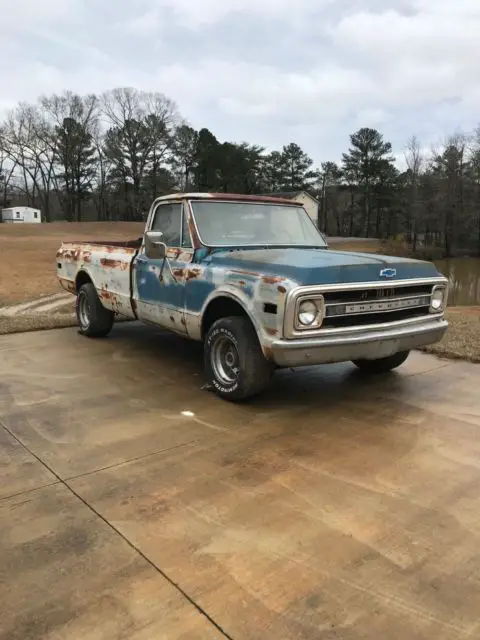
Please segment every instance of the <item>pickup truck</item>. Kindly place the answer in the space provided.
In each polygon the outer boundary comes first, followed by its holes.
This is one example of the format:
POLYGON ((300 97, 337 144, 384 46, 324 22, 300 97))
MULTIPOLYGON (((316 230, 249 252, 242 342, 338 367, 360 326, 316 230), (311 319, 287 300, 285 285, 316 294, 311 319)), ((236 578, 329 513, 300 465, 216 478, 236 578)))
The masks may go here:
POLYGON ((208 386, 223 398, 239 402, 260 393, 268 386, 275 369, 349 361, 368 373, 385 373, 403 364, 411 350, 439 341, 449 326, 444 316, 448 293, 446 280, 430 262, 389 256, 331 250, 302 205, 288 199, 220 193, 186 193, 158 197, 149 212, 143 237, 128 242, 63 242, 56 256, 59 285, 76 296, 76 311, 80 334, 93 338, 109 334, 117 317, 129 318, 169 330, 204 344, 204 365, 208 386))

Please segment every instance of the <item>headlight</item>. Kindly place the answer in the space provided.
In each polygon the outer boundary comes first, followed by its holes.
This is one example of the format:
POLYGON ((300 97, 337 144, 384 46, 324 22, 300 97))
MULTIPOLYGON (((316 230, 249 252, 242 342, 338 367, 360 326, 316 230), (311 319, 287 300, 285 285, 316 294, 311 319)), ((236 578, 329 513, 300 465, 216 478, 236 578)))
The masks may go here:
POLYGON ((308 326, 314 323, 317 317, 319 311, 317 305, 313 301, 307 300, 302 302, 299 306, 298 315, 299 322, 304 326, 308 326))
POLYGON ((316 293, 308 298, 305 294, 296 300, 294 309, 293 330, 299 332, 316 330, 320 329, 324 319, 325 311, 324 299, 322 295, 316 293))
POLYGON ((430 309, 431 312, 439 312, 443 310, 445 306, 446 298, 446 288, 442 287, 438 287, 433 290, 431 298, 430 309))

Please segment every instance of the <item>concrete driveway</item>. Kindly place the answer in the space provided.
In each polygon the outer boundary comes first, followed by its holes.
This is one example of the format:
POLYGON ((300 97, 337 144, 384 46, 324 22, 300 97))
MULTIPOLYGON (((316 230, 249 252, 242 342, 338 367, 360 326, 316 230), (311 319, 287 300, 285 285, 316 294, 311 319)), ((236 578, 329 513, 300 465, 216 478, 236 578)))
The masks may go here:
POLYGON ((134 324, 119 324, 107 340, 89 341, 72 329, 0 337, 0 637, 4 640, 52 639, 109 640, 209 639, 434 640, 480 637, 480 366, 443 361, 416 352, 397 373, 374 380, 362 378, 353 366, 347 364, 279 372, 270 391, 250 405, 230 405, 203 390, 201 347, 134 324))

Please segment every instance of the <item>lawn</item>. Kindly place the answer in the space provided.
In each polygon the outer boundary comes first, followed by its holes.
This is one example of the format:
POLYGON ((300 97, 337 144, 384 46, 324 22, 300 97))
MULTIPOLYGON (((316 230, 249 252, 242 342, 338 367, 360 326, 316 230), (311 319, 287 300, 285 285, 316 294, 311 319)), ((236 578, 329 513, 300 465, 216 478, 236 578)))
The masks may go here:
POLYGON ((0 224, 0 307, 37 298, 41 296, 60 292, 61 290, 56 279, 56 253, 63 240, 123 240, 139 237, 143 231, 143 223, 112 223, 106 222, 94 223, 56 223, 37 225, 9 224, 0 224))

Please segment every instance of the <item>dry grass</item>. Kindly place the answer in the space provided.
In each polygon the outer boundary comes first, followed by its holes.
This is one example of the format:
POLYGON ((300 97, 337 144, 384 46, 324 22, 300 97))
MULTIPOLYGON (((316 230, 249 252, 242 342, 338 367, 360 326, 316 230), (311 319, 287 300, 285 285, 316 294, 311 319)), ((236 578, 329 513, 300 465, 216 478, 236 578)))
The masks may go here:
POLYGON ((349 241, 344 239, 337 241, 330 241, 329 246, 332 250, 341 251, 353 251, 367 253, 383 253, 381 241, 376 239, 366 240, 359 240, 349 241))
POLYGON ((430 353, 446 358, 467 360, 473 362, 480 363, 480 306, 473 307, 457 307, 447 309, 446 315, 450 325, 448 330, 441 342, 427 347, 424 350, 430 353))
POLYGON ((77 325, 76 318, 74 314, 70 312, 69 314, 41 314, 26 316, 20 316, 13 318, 5 318, 0 317, 0 335, 34 331, 69 327, 77 325))
POLYGON ((33 299, 60 291, 56 276, 55 255, 63 240, 123 240, 138 238, 143 233, 143 223, 104 223, 56 223, 40 225, 0 224, 0 307, 33 299))

